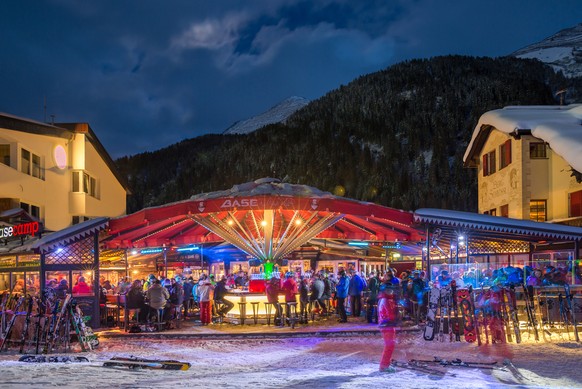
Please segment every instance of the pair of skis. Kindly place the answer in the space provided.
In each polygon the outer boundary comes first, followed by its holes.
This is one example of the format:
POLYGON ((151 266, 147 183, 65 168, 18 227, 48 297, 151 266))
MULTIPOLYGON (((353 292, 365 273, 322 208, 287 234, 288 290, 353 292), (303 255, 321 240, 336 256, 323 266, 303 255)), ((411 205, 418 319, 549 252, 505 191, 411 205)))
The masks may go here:
POLYGON ((86 323, 90 318, 84 316, 80 308, 76 303, 72 303, 69 308, 70 312, 70 318, 74 329, 81 347, 82 351, 90 351, 94 349, 99 345, 99 341, 97 335, 95 335, 93 331, 86 323))
POLYGON ((497 361, 490 362, 468 361, 464 361, 460 359, 456 359, 448 360, 437 357, 432 360, 422 360, 412 359, 408 362, 414 363, 437 364, 441 366, 452 366, 469 368, 492 369, 497 368, 497 361))
POLYGON ((122 367, 132 369, 150 369, 173 370, 188 370, 191 366, 191 364, 187 362, 183 362, 172 360, 156 360, 133 357, 125 358, 127 357, 114 357, 109 360, 104 362, 103 367, 122 367))
MULTIPOLYGON (((12 317, 6 323, 6 327, 2 329, 2 338, 0 342, 0 352, 3 351, 11 335, 12 330, 17 317, 21 315, 18 310, 25 301, 25 297, 21 295, 18 299, 15 306, 12 311, 12 317)), ((7 303, 3 311, 3 317, 5 320, 5 314, 9 313, 8 312, 7 307, 7 303)))

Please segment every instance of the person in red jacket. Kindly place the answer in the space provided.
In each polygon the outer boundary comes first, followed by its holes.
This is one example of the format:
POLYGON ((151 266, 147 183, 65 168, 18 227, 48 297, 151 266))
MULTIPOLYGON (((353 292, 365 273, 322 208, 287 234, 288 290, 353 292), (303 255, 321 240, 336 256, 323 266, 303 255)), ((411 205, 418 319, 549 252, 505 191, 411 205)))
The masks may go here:
MULTIPOLYGON (((297 283, 292 272, 287 272, 285 276, 285 280, 282 286, 285 296, 285 302, 287 303, 292 302, 297 303, 296 297, 297 291, 298 293, 298 288, 297 283)), ((286 317, 290 319, 290 309, 289 305, 286 305, 286 317)))
POLYGON ((267 298, 268 303, 273 304, 275 316, 275 324, 280 326, 284 324, 281 319, 281 309, 280 305, 278 301, 278 295, 280 291, 280 280, 274 276, 267 282, 265 291, 267 298))
POLYGON ((396 327, 400 324, 399 319, 398 302, 400 298, 400 289, 398 285, 394 285, 389 277, 385 277, 383 282, 380 286, 378 296, 378 317, 380 330, 384 341, 384 348, 380 364, 380 371, 385 372, 393 372, 394 368, 390 365, 395 346, 396 327))
POLYGON ((78 278, 78 282, 77 283, 72 289, 73 294, 89 294, 93 293, 93 291, 89 285, 85 282, 85 278, 82 276, 78 278))

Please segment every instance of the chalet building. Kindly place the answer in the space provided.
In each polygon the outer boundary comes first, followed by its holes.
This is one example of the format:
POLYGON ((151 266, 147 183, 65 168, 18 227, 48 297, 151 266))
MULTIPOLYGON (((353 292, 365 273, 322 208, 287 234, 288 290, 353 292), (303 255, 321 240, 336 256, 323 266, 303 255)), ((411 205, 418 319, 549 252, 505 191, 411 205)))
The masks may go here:
POLYGON ((464 156, 464 166, 478 168, 478 213, 535 221, 561 223, 576 226, 582 226, 582 104, 564 106, 512 106, 482 114, 464 156))
POLYGON ((86 220, 98 217, 114 217, 124 215, 126 211, 126 186, 109 155, 91 128, 87 123, 64 123, 51 125, 0 113, 0 214, 4 211, 20 207, 43 223, 45 231, 57 231, 86 220))

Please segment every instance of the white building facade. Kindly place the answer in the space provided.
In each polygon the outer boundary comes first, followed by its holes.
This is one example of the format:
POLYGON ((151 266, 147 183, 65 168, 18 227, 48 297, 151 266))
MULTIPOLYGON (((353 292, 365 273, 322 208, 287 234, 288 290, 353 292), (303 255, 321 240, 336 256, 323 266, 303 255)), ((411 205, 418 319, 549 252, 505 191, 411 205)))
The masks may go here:
POLYGON ((111 158, 87 123, 72 123, 51 125, 0 113, 0 211, 16 208, 22 208, 35 217, 42 221, 46 230, 56 231, 89 219, 100 217, 117 217, 125 214, 127 189, 111 158))

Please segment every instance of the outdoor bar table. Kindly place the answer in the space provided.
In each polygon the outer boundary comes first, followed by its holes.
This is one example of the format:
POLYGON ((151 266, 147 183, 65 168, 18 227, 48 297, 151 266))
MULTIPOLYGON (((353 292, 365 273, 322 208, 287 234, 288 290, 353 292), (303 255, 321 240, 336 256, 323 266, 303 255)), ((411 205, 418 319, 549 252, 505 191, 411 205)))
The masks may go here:
MULTIPOLYGON (((240 323, 241 318, 240 311, 240 307, 239 303, 246 303, 246 323, 254 323, 253 318, 253 312, 251 303, 258 302, 258 322, 263 324, 267 322, 267 314, 265 306, 267 302, 267 297, 265 293, 255 292, 251 292, 244 290, 232 289, 226 294, 225 299, 233 303, 233 307, 225 317, 231 321, 236 320, 240 323)), ((285 313, 285 298, 283 293, 280 293, 278 301, 281 304, 282 312, 285 313)), ((274 310, 270 313, 274 318, 274 310)))

